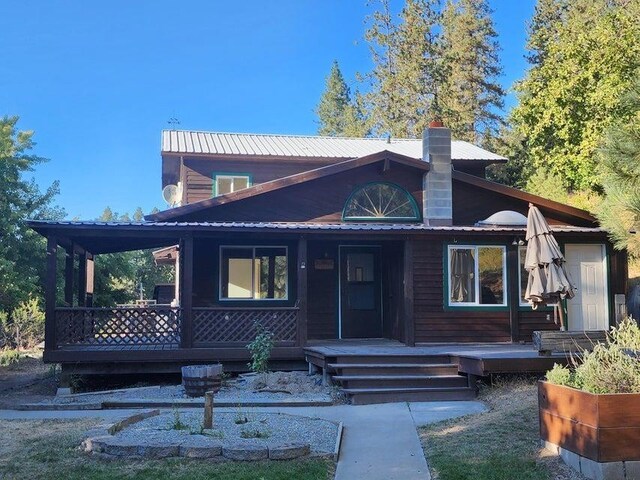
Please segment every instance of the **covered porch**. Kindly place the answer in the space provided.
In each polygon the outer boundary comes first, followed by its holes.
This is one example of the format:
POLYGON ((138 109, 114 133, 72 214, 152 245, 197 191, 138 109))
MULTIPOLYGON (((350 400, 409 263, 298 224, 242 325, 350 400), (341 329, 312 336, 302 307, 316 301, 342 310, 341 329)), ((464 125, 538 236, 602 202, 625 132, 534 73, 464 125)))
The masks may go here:
POLYGON ((413 278, 403 279, 407 241, 381 230, 374 238, 358 230, 321 232, 310 237, 308 231, 259 225, 252 229, 235 224, 147 222, 135 223, 64 222, 32 222, 31 226, 47 238, 46 316, 44 361, 62 364, 78 373, 157 371, 175 371, 185 363, 224 361, 231 369, 244 370, 249 356, 246 345, 254 339, 260 326, 274 335, 273 363, 281 368, 304 368, 303 347, 312 339, 364 338, 369 337, 410 341, 410 320, 405 304, 413 278), (170 248, 177 254, 175 298, 171 301, 99 306, 95 304, 95 260, 99 255, 136 250, 170 248), (249 288, 232 270, 235 263, 254 264, 249 288), (274 286, 277 267, 286 270, 286 288, 274 286), (286 267, 274 266, 274 255, 286 248, 286 267), (232 299, 230 289, 254 288, 249 298, 242 298, 242 292, 232 299), (248 263, 242 260, 245 250, 253 249, 254 258, 248 263), (258 266, 258 255, 265 255, 263 267, 258 266))

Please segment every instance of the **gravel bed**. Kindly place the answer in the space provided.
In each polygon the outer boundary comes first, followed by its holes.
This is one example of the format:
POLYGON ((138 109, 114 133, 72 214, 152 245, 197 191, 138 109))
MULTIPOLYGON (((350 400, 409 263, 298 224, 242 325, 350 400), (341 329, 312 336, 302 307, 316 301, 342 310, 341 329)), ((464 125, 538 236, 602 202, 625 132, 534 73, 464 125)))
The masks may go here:
MULTIPOLYGON (((271 372, 267 376, 248 374, 242 375, 228 381, 215 396, 213 401, 236 404, 259 402, 293 402, 297 401, 312 402, 329 402, 333 400, 333 389, 322 385, 322 377, 318 375, 310 375, 305 372, 295 372, 271 372), (273 391, 258 391, 262 389, 267 389, 273 391)), ((181 384, 173 386, 156 386, 132 388, 109 392, 84 393, 72 395, 58 396, 50 401, 55 404, 64 404, 139 401, 178 401, 183 402, 192 400, 196 403, 204 401, 202 397, 193 399, 187 396, 181 384)))
POLYGON ((149 443, 198 446, 230 445, 255 446, 281 445, 295 443, 308 443, 313 454, 333 454, 338 428, 336 423, 326 420, 279 413, 267 413, 249 412, 239 409, 235 412, 214 412, 214 428, 210 430, 202 430, 203 413, 199 411, 185 411, 166 413, 146 419, 125 428, 114 435, 114 439, 121 440, 123 444, 138 443, 149 443), (257 432, 265 438, 242 438, 243 433, 251 435, 257 432), (241 421, 246 423, 236 423, 241 421))

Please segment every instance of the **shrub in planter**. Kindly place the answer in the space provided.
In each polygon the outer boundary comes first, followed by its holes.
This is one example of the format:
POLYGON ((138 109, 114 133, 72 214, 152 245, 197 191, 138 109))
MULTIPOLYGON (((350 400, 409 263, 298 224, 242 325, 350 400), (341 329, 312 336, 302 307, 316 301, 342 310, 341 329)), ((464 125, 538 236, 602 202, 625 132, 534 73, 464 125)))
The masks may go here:
POLYGON ((612 330, 606 343, 595 345, 591 352, 585 351, 573 358, 570 367, 555 365, 547 374, 547 381, 539 383, 540 434, 542 439, 597 462, 608 462, 628 460, 640 460, 640 410, 640 359, 632 353, 640 347, 640 328, 630 317, 612 330))
POLYGON ((640 393, 640 360, 632 353, 640 349, 640 327, 633 319, 627 318, 620 323, 618 327, 612 329, 606 344, 596 344, 591 352, 583 351, 579 357, 573 357, 571 367, 556 365, 547 374, 547 381, 554 384, 571 387, 595 394, 640 393))

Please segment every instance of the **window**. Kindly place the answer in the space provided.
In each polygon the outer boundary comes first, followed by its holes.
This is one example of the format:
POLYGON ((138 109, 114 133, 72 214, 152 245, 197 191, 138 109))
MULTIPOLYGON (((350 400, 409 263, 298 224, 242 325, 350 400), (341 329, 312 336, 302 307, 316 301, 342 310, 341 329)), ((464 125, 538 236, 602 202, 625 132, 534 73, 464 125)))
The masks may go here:
POLYGON ((347 221, 359 220, 376 221, 420 221, 420 213, 414 198, 404 189, 394 184, 383 182, 375 182, 356 188, 348 198, 344 208, 342 218, 347 221))
POLYGON ((213 179, 213 196, 217 196, 226 194, 250 187, 252 183, 250 175, 234 174, 214 174, 213 179))
POLYGON ((221 262, 220 277, 220 298, 227 300, 286 300, 288 295, 288 254, 287 247, 221 247, 220 254, 221 262))
POLYGON ((520 306, 529 306, 529 303, 525 299, 525 294, 527 286, 529 273, 525 268, 526 246, 520 246, 518 250, 519 256, 519 275, 520 297, 520 306))
POLYGON ((486 305, 501 306, 506 305, 506 289, 505 285, 506 273, 506 249, 502 246, 448 246, 448 300, 450 306, 482 306, 486 305))

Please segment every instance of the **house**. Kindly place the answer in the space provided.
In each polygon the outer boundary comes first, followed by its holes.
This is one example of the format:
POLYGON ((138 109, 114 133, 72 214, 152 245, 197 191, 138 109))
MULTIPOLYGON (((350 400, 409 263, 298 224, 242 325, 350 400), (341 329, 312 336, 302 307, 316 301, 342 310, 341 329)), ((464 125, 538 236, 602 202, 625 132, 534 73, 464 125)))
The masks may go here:
POLYGON ((238 369, 245 368, 249 356, 245 345, 255 337, 257 321, 276 335, 273 360, 283 366, 300 366, 306 348, 319 342, 353 339, 392 339, 409 346, 448 343, 504 343, 530 341, 533 330, 557 329, 551 309, 532 310, 523 300, 526 277, 523 271, 525 219, 530 201, 540 207, 565 252, 578 295, 567 304, 570 329, 607 329, 614 320, 614 295, 626 293, 627 253, 614 250, 593 216, 587 212, 486 180, 485 167, 507 159, 468 143, 452 140, 449 129, 435 125, 426 130, 421 140, 334 138, 306 136, 231 134, 171 130, 162 133, 162 186, 178 185, 178 206, 146 217, 146 222, 115 223, 66 221, 31 222, 30 226, 47 238, 48 267, 44 361, 62 363, 69 371, 92 372, 174 371, 180 364, 221 360, 238 369), (175 301, 169 304, 106 308, 92 308, 94 255, 143 248, 158 248, 158 260, 177 263, 178 278, 175 301), (56 304, 56 254, 59 248, 66 252, 63 304, 56 304))

